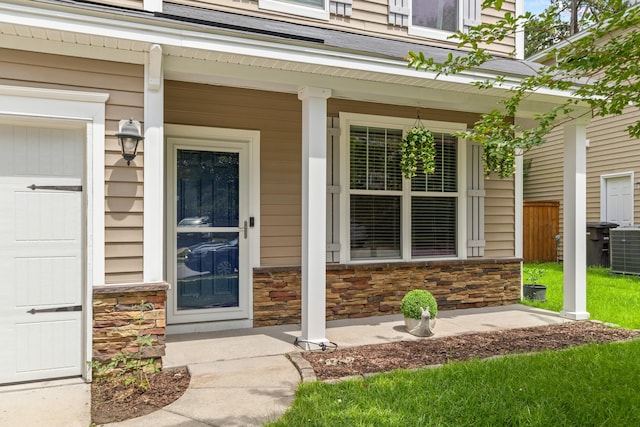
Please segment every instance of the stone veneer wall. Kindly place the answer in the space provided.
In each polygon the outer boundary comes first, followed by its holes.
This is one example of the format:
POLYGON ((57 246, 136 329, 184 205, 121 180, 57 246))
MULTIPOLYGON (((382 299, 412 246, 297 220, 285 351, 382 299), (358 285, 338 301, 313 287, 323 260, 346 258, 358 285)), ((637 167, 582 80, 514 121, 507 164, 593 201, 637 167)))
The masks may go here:
POLYGON ((126 285, 96 286, 93 289, 93 359, 105 362, 109 360, 120 351, 138 352, 136 341, 137 336, 150 335, 154 345, 142 347, 142 357, 156 359, 156 363, 161 367, 161 357, 165 354, 166 302, 168 284, 164 282, 126 285))
MULTIPOLYGON (((506 305, 516 303, 520 300, 520 259, 479 259, 475 260, 432 261, 421 262, 351 265, 327 265, 326 292, 326 310, 327 320, 364 317, 399 313, 400 301, 408 291, 414 289, 427 289, 435 296, 440 310, 506 305)), ((254 268, 253 291, 254 327, 281 324, 296 324, 301 322, 301 272, 299 267, 254 268)))

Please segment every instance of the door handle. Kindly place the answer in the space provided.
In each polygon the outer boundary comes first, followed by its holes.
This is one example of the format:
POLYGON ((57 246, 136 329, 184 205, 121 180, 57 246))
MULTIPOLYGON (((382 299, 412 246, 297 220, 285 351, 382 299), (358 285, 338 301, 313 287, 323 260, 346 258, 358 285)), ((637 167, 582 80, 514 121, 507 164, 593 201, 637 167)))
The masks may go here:
POLYGON ((76 305, 74 306, 70 306, 53 308, 43 309, 39 309, 31 308, 33 309, 27 311, 27 313, 34 315, 38 313, 55 312, 65 312, 82 311, 82 305, 76 305))
POLYGON ((243 232, 243 235, 245 239, 248 237, 248 221, 244 221, 243 227, 240 227, 239 230, 243 232))
POLYGON ((81 192, 82 190, 82 186, 37 186, 34 184, 31 185, 26 188, 28 188, 35 191, 35 190, 40 189, 47 190, 66 191, 70 191, 81 192))

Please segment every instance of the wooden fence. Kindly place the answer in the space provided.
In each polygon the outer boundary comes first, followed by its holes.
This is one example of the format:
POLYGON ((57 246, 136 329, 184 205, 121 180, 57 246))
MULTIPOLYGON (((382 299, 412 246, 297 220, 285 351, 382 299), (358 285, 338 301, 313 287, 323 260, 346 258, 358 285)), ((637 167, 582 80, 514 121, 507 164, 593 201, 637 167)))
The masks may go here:
POLYGON ((523 204, 523 257, 525 262, 554 262, 558 260, 558 243, 555 238, 559 233, 559 202, 555 201, 525 201, 523 204))

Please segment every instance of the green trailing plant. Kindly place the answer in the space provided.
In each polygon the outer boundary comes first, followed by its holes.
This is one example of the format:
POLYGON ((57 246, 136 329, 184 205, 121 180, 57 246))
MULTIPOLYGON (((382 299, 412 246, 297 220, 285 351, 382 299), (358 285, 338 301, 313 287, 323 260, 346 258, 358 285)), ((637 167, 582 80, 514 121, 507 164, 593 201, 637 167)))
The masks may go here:
POLYGON ((408 292, 402 299, 400 308, 404 316, 415 319, 421 319, 422 313, 422 309, 428 309, 432 320, 436 317, 438 311, 437 302, 433 295, 429 291, 416 289, 408 292))
MULTIPOLYGON (((149 389, 149 380, 147 374, 159 371, 154 359, 142 357, 144 347, 152 347, 154 339, 149 335, 142 335, 141 333, 145 310, 150 310, 153 306, 149 303, 141 301, 140 305, 135 307, 140 310, 135 319, 137 324, 135 342, 137 349, 134 353, 128 350, 120 351, 106 363, 97 360, 93 360, 89 363, 93 371, 94 376, 98 379, 112 377, 116 377, 124 381, 125 385, 129 385, 133 384, 140 389, 145 390, 149 389)), ((114 331, 119 330, 116 327, 114 331)))
POLYGON ((434 136, 430 131, 417 124, 408 131, 401 141, 400 147, 401 157, 401 167, 402 173, 405 178, 411 178, 416 175, 418 164, 422 163, 422 169, 425 174, 433 174, 435 170, 435 160, 436 152, 434 136))

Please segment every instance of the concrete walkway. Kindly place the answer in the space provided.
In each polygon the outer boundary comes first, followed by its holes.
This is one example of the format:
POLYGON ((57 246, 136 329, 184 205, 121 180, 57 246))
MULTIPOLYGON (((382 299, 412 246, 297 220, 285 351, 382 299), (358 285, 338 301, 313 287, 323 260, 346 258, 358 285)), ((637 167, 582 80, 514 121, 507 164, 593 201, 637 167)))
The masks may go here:
POLYGON ((72 427, 86 427, 90 425, 90 385, 77 378, 6 386, 0 387, 0 426, 59 427, 65 426, 72 427))
MULTIPOLYGON (((192 377, 189 388, 179 400, 156 412, 139 418, 109 425, 115 427, 153 426, 157 427, 258 426, 270 420, 277 419, 290 405, 300 378, 298 371, 285 355, 300 349, 292 344, 300 333, 299 325, 285 325, 253 329, 169 336, 164 364, 165 368, 188 366, 192 377)), ((555 313, 520 305, 449 311, 440 311, 435 331, 437 337, 473 332, 479 332, 563 323, 567 321, 555 313)), ((327 322, 327 338, 341 348, 345 347, 417 339, 405 331, 402 316, 394 315, 327 322)), ((54 397, 17 394, 13 402, 25 410, 25 400, 37 401, 38 405, 29 406, 28 415, 37 416, 38 409, 43 411, 37 419, 46 420, 46 424, 40 424, 18 417, 17 411, 5 397, 0 388, 0 425, 58 426, 89 425, 85 414, 70 413, 64 423, 56 423, 45 414, 61 412, 59 397, 67 394, 60 389, 54 397), (77 415, 83 424, 71 424, 77 415)), ((79 406, 87 412, 86 401, 74 395, 69 390, 69 399, 64 399, 67 406, 79 406), (78 399, 72 405, 71 399, 78 399)))

